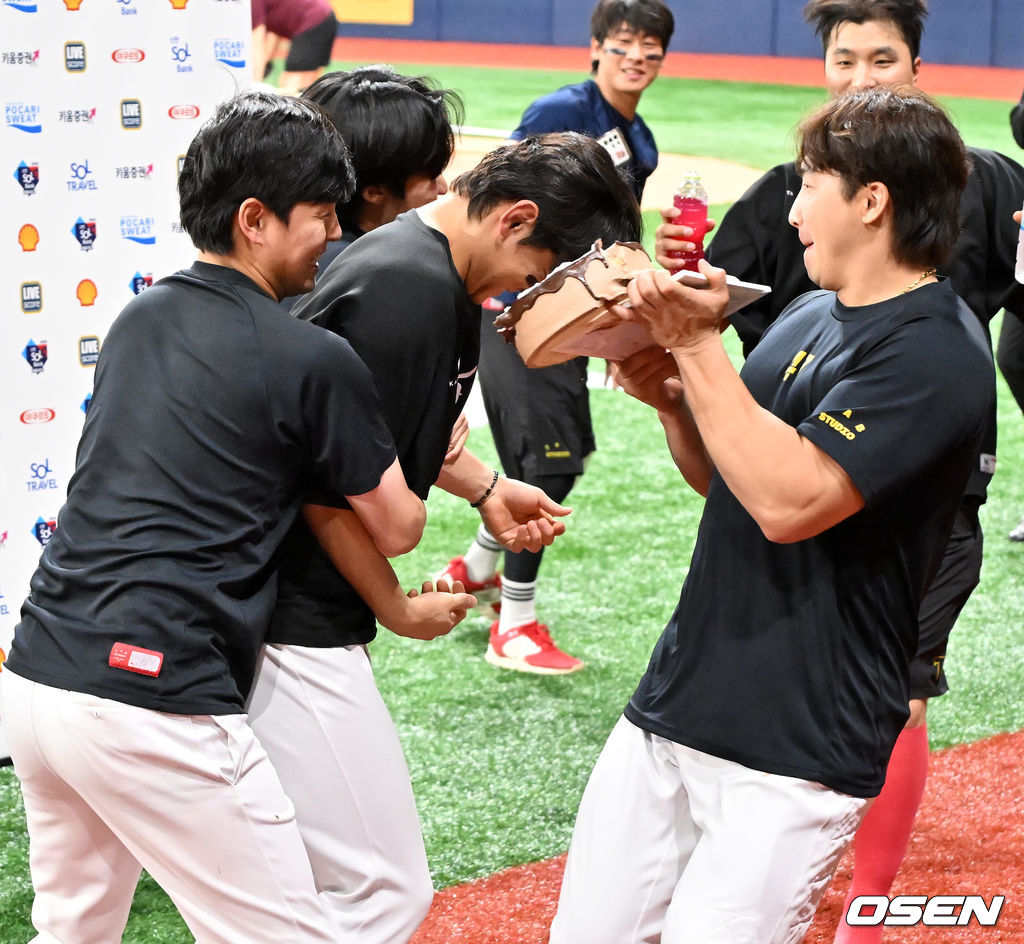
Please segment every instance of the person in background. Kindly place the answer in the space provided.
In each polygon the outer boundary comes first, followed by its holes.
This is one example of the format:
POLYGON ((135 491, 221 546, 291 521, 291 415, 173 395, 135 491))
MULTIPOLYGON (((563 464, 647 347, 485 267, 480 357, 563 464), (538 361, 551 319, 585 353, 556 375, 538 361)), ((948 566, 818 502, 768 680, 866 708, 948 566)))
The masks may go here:
POLYGON ((623 389, 656 409, 673 459, 686 482, 707 499, 679 602, 632 697, 598 759, 579 807, 550 944, 620 944, 624 941, 718 944, 789 944, 802 940, 820 899, 871 798, 881 789, 889 755, 908 714, 909 663, 916 643, 920 601, 940 563, 996 391, 990 343, 977 319, 936 270, 954 248, 958 231, 957 206, 969 172, 963 142, 941 107, 915 89, 870 88, 837 96, 802 122, 798 137, 799 192, 788 214, 817 290, 791 302, 736 374, 720 335, 728 293, 725 272, 701 261, 708 288, 691 289, 658 269, 639 273, 628 286, 630 308, 612 308, 613 314, 646 325, 656 344, 616 366, 623 389))
POLYGON ((338 26, 334 11, 328 0, 251 0, 253 61, 253 79, 257 82, 265 81, 280 44, 289 43, 282 72, 277 86, 282 93, 297 94, 317 78, 329 64, 338 26))
MULTIPOLYGON (((924 789, 928 768, 927 701, 948 691, 944 663, 949 632, 980 579, 983 538, 978 512, 995 466, 995 404, 986 420, 987 432, 963 497, 943 563, 921 606, 916 658, 912 664, 910 716, 890 759, 885 786, 868 814, 856 840, 854 876, 847 905, 858 895, 886 895, 903 858, 924 789)), ((804 248, 786 218, 800 188, 799 167, 791 162, 771 168, 728 211, 707 251, 708 260, 740 279, 769 284, 773 291, 730 318, 747 354, 754 350, 764 333, 791 301, 816 286, 803 261, 804 248)), ((1024 167, 998 152, 968 148, 972 170, 959 205, 960 236, 952 253, 938 268, 984 326, 1005 305, 1004 325, 1024 313, 1024 293, 1013 277, 1017 232, 1009 214, 1024 201, 1024 167)), ((921 68, 919 49, 927 7, 924 0, 812 0, 803 11, 823 43, 825 85, 833 97, 851 89, 915 85, 921 68)), ((676 211, 667 207, 656 245, 657 260, 668 269, 676 265, 665 253, 690 231, 670 223, 676 211)), ((836 938, 842 944, 878 940, 880 927, 850 927, 843 917, 836 938)))
MULTIPOLYGON (((497 541, 511 551, 537 551, 565 530, 557 517, 569 512, 534 486, 502 476, 463 447, 452 457, 452 431, 473 386, 480 343, 480 302, 497 292, 524 288, 599 235, 610 238, 639 231, 639 207, 603 149, 581 135, 547 135, 499 148, 453 182, 450 191, 360 235, 338 255, 292 311, 348 341, 372 373, 411 488, 425 500, 433 484, 470 502, 497 541)), ((411 634, 389 616, 392 603, 402 602, 394 575, 369 542, 349 533, 324 551, 301 522, 289 534, 282 552, 278 599, 250 705, 253 726, 279 770, 291 798, 321 896, 343 938, 391 944, 407 941, 430 908, 432 888, 412 787, 397 732, 374 682, 366 646, 376 635, 375 619, 401 635, 425 635, 421 626, 411 634)), ((426 165, 395 161, 426 186, 412 188, 395 174, 390 193, 435 192, 451 145, 445 95, 377 68, 344 76, 327 75, 308 91, 336 119, 366 177, 357 180, 357 193, 370 194, 377 172, 371 165, 390 135, 405 133, 389 145, 412 157, 430 140, 426 165)), ((453 619, 440 612, 436 630, 446 633, 462 614, 461 584, 454 580, 453 619)), ((370 200, 356 220, 367 222, 370 200)))
MULTIPOLYGON (((654 137, 637 111, 642 94, 658 76, 674 29, 674 16, 661 0, 602 0, 593 9, 590 26, 592 78, 541 97, 526 109, 512 139, 548 132, 573 131, 588 135, 604 147, 640 202, 645 181, 659 162, 654 137)), ((480 366, 483 400, 501 465, 507 473, 537 485, 557 500, 564 501, 584 470, 588 457, 596 448, 587 387, 588 358, 580 357, 559 365, 537 369, 526 368, 513 345, 506 344, 489 325, 495 314, 515 298, 511 296, 486 303, 480 366)), ((543 552, 508 555, 483 525, 464 554, 452 559, 434 579, 459 580, 485 604, 499 597, 498 618, 491 625, 485 659, 498 667, 539 674, 567 674, 583 668, 583 662, 555 645, 547 625, 538 621, 535 598, 543 552)))

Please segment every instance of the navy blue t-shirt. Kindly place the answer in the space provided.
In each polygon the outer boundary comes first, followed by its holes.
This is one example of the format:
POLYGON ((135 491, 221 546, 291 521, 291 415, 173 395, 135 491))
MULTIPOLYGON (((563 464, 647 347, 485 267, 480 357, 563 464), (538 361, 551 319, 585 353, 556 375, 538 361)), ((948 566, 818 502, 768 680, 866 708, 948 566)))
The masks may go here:
POLYGON ((518 141, 529 135, 556 132, 576 131, 596 140, 608 151, 618 169, 626 177, 639 203, 647 179, 657 167, 658 152, 653 135, 641 117, 637 115, 630 121, 607 102, 592 79, 582 83, 565 86, 536 100, 524 111, 520 124, 510 136, 518 141))

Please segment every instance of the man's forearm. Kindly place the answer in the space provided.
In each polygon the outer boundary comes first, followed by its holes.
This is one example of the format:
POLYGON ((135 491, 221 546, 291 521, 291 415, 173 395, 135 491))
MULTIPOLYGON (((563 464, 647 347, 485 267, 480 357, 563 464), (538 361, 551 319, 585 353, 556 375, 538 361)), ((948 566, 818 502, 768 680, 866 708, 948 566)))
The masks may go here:
POLYGON ((789 542, 812 537, 862 508, 864 501, 842 468, 795 429, 757 404, 733 367, 719 339, 710 337, 707 344, 672 351, 686 392, 686 400, 710 460, 730 489, 771 541, 789 542))

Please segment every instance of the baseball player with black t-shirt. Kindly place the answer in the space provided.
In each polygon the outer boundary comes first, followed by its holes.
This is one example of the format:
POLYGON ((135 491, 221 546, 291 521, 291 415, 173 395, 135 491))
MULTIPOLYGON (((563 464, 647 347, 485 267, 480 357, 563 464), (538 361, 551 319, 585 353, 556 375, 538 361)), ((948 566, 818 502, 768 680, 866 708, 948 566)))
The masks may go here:
MULTIPOLYGON (((480 301, 498 292, 523 288, 589 247, 596 235, 611 239, 640 231, 640 209, 603 148, 580 134, 540 136, 493 150, 473 170, 454 180, 448 193, 358 237, 331 264, 308 295, 296 304, 295 314, 345 338, 365 362, 375 380, 409 485, 424 499, 433 484, 471 502, 490 531, 505 547, 539 549, 565 528, 550 516, 568 513, 536 487, 500 475, 464 448, 451 463, 446 462, 452 430, 474 383, 480 342, 480 301), (521 540, 522 521, 538 533, 521 540)), ((375 684, 365 646, 376 634, 377 596, 374 581, 352 579, 366 562, 323 552, 300 522, 288 537, 282 559, 278 600, 249 710, 255 730, 283 775, 323 898, 335 914, 337 926, 370 941, 408 941, 430 906, 432 890, 409 774, 395 727, 375 684)))
MULTIPOLYGON (((960 614, 980 580, 984 539, 979 516, 996 464, 996 415, 993 403, 978 456, 961 503, 943 562, 921 605, 917 654, 911 665, 910 716, 890 758, 885 786, 858 832, 848 904, 861 895, 886 895, 898 872, 925 787, 928 769, 927 702, 948 692, 945 659, 948 640, 960 614)), ((1024 166, 999 152, 968 147, 972 170, 959 204, 960 235, 952 254, 938 269, 975 314, 987 334, 990 320, 1005 308, 997 359, 1007 378, 1019 376, 1024 368, 1024 335, 1017 331, 1024 315, 1024 288, 1013 277, 1018 230, 1009 213, 1024 201, 1024 166)), ((707 260, 738 278, 772 285, 772 292, 729 318, 749 355, 767 328, 796 297, 815 288, 802 262, 803 248, 786 218, 800 188, 799 168, 791 162, 771 168, 728 210, 707 250, 707 260)), ((922 67, 919 49, 927 8, 923 0, 811 0, 803 12, 823 42, 825 85, 832 96, 851 89, 916 84, 922 67)), ((879 940, 882 928, 850 925, 843 918, 836 933, 837 944, 870 944, 879 940)), ((675 226, 668 222, 659 229, 656 258, 670 269, 674 265, 664 252, 674 247, 675 226)), ((665 209, 663 213, 669 222, 675 211, 665 209)))
POLYGON ((710 290, 688 290, 662 272, 640 273, 628 288, 632 308, 617 313, 644 322, 659 345, 623 362, 618 376, 626 391, 657 408, 675 464, 706 503, 681 597, 637 688, 599 758, 581 803, 551 937, 553 944, 640 941, 771 944, 801 941, 821 895, 883 777, 893 745, 908 716, 909 664, 917 646, 919 605, 942 557, 995 393, 991 351, 979 321, 936 273, 959 234, 956 208, 969 172, 965 149, 949 118, 928 97, 911 90, 871 89, 836 98, 805 120, 800 131, 801 189, 789 216, 802 242, 807 273, 823 290, 797 299, 772 326, 737 376, 720 338, 726 273, 702 262, 710 290))
POLYGON ((339 230, 333 206, 351 191, 351 169, 342 140, 323 113, 304 101, 253 92, 224 104, 190 145, 179 179, 182 224, 199 250, 199 261, 134 298, 114 322, 103 346, 67 501, 35 573, 3 674, 2 713, 25 803, 36 897, 32 918, 42 940, 120 941, 142 867, 166 890, 198 941, 249 944, 256 940, 332 943, 336 938, 320 903, 290 801, 247 721, 243 708, 276 594, 274 554, 303 501, 321 503, 311 520, 330 519, 333 505, 350 505, 381 552, 400 554, 417 543, 426 517, 421 501, 405 484, 371 376, 347 343, 283 313, 277 299, 312 287, 317 258, 339 230))

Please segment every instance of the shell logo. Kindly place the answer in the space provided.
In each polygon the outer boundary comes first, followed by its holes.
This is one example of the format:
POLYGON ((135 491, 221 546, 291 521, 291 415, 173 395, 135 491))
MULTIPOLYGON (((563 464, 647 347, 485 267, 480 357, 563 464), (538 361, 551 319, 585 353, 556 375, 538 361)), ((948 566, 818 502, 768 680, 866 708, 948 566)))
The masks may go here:
POLYGON ((189 0, 170 0, 171 5, 173 10, 184 10, 188 4, 189 0))
POLYGON ((51 421, 55 418, 55 411, 51 408, 35 408, 26 410, 21 413, 19 418, 21 423, 28 425, 47 423, 51 421))
POLYGON ((29 223, 22 226, 19 231, 18 236, 19 243, 23 251, 28 252, 35 251, 40 240, 39 231, 34 225, 29 223))
POLYGON ((68 11, 74 12, 79 11, 83 0, 63 0, 65 6, 68 11))
POLYGON ((76 297, 83 307, 89 307, 93 305, 98 295, 98 291, 95 284, 92 280, 87 278, 79 282, 76 291, 76 297))
POLYGON ((198 117, 200 113, 199 106, 192 104, 172 105, 168 110, 168 115, 173 119, 194 119, 198 117))
POLYGON ((120 48, 115 50, 111 53, 111 57, 115 62, 125 64, 137 63, 145 60, 145 54, 144 50, 137 48, 120 48))

